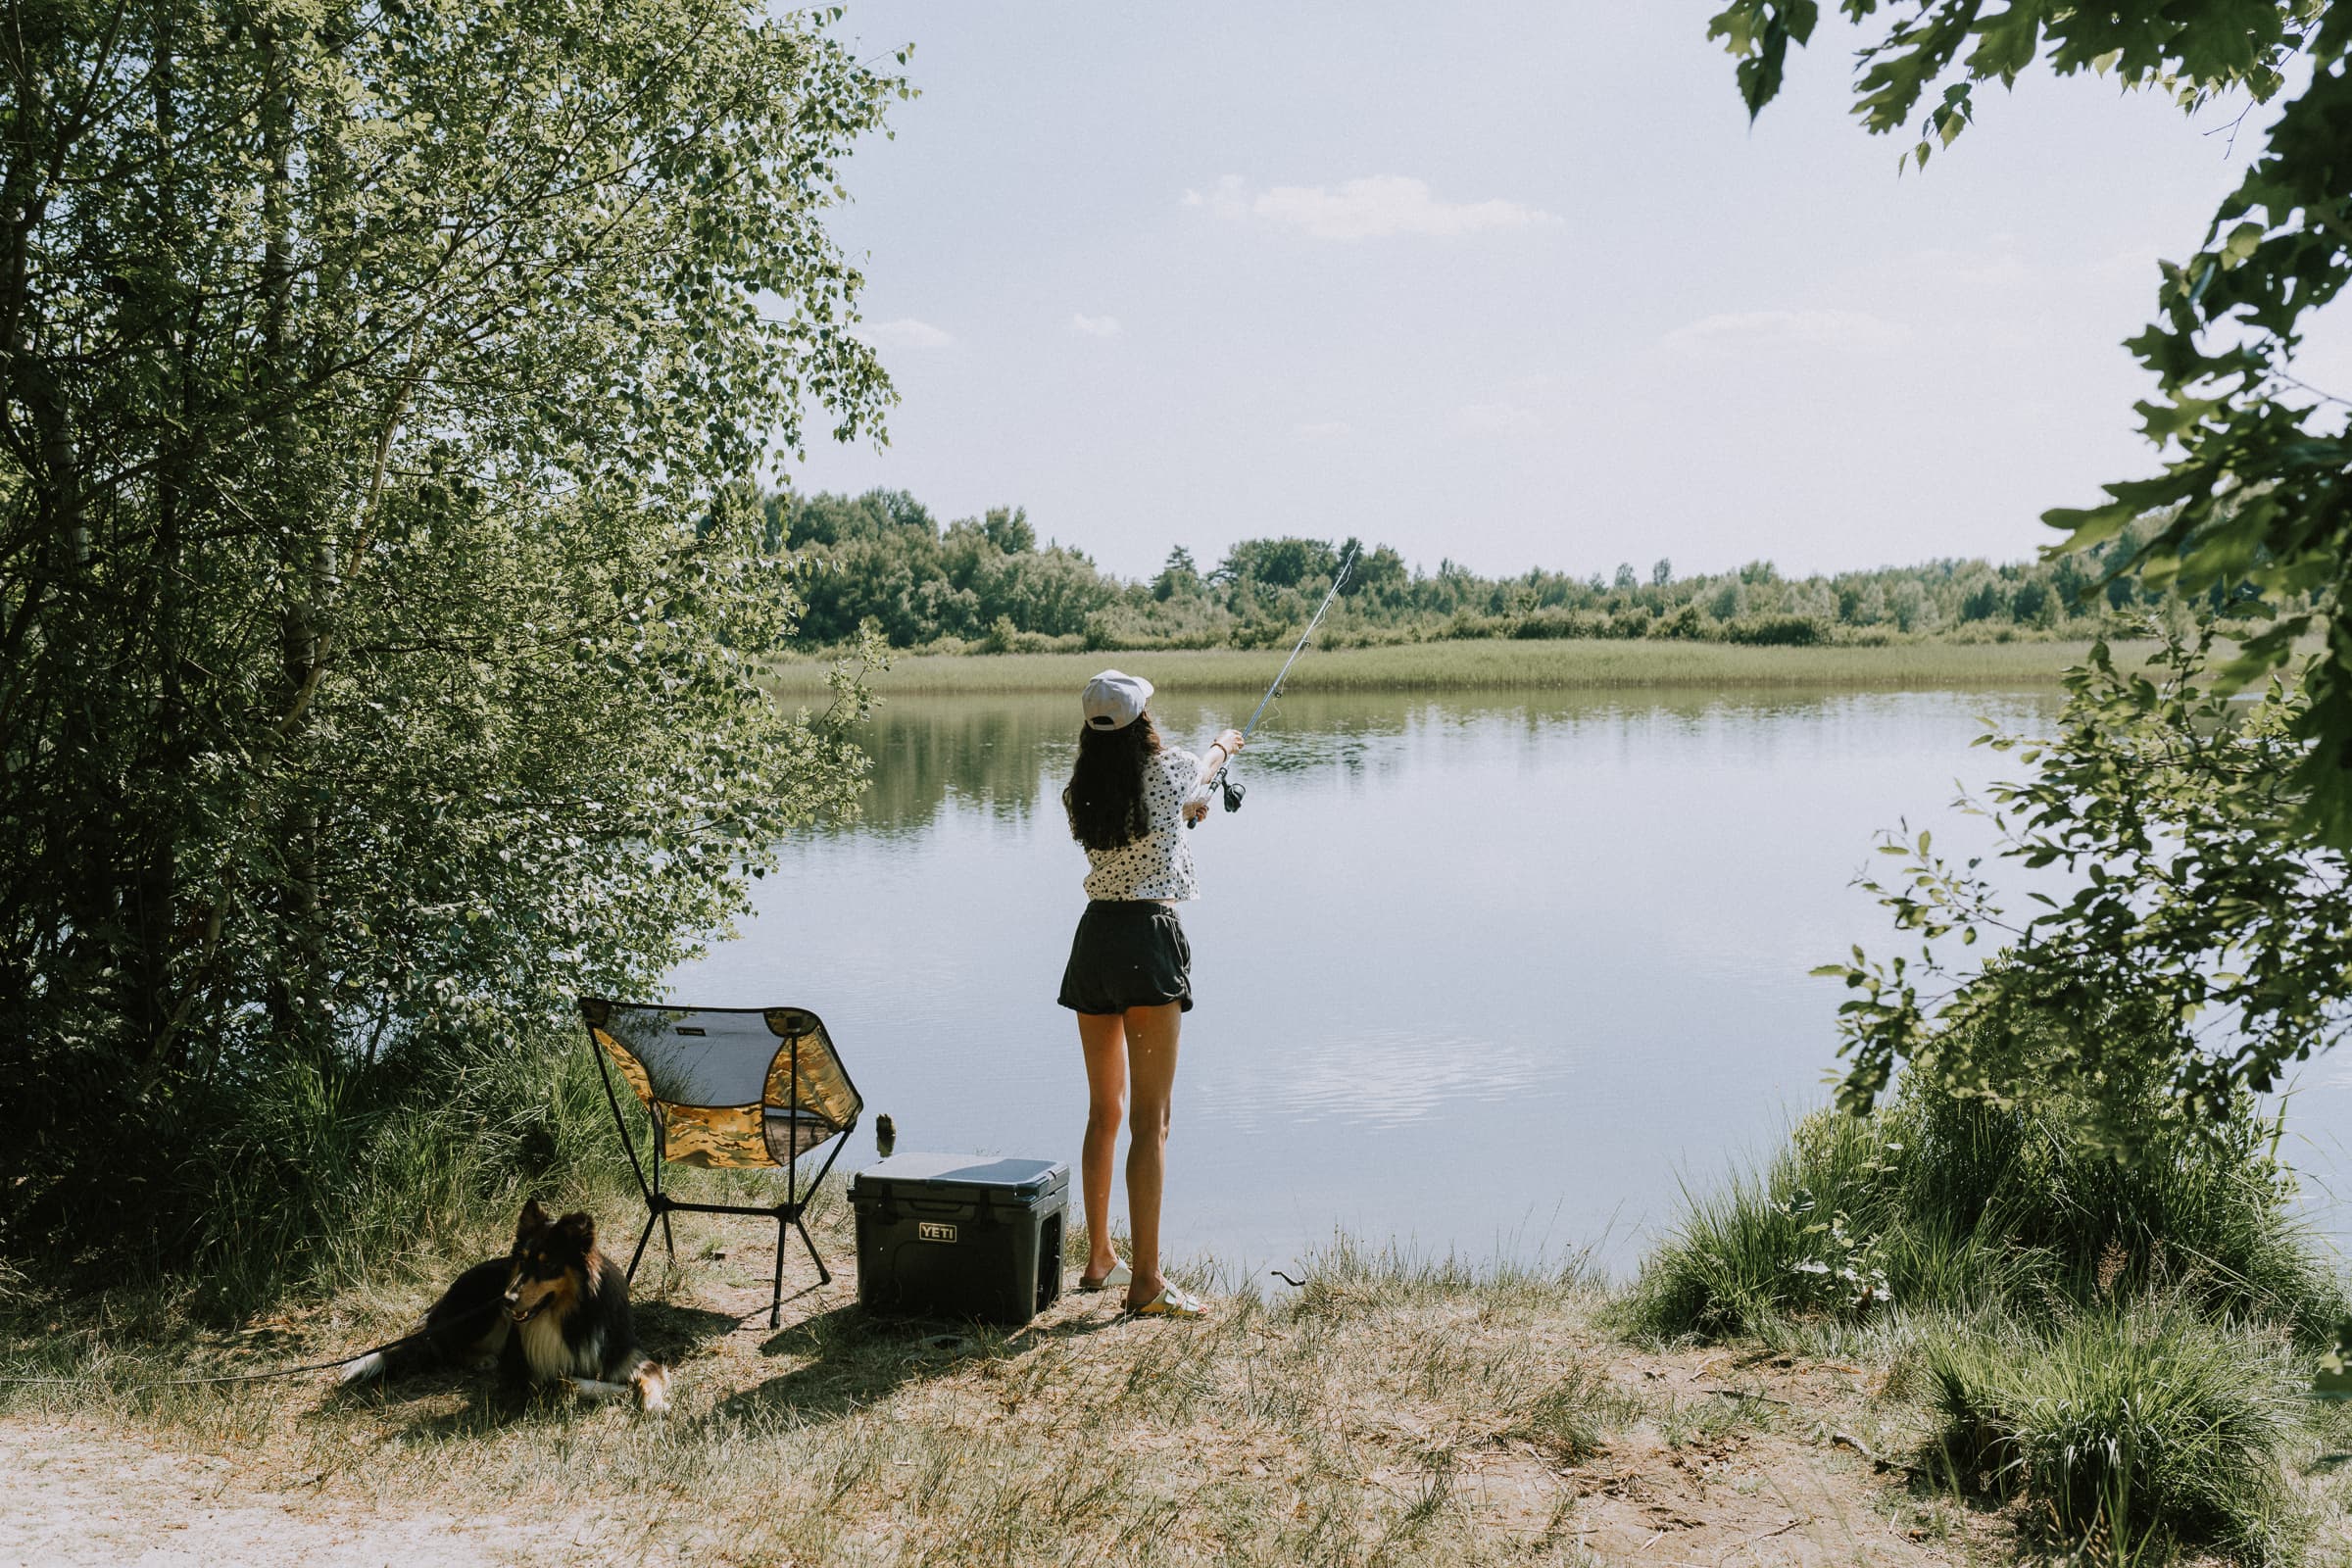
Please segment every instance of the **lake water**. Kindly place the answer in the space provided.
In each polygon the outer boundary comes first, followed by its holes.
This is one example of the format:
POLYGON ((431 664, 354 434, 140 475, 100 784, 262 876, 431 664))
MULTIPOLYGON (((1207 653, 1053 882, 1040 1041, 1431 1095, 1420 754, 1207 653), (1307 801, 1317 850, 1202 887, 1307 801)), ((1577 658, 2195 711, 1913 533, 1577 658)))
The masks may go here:
MULTIPOLYGON (((1806 973, 1859 944, 1893 951, 1884 914, 1850 883, 1883 826, 1934 827, 1940 849, 1973 854, 1990 835, 1949 803, 2018 764, 1971 742, 1986 721, 2033 731, 2055 711, 2048 694, 1916 693, 1286 698, 1236 769, 1250 790, 1240 813, 1215 812, 1193 838, 1204 896, 1184 907, 1198 1005, 1185 1021, 1166 1203, 1170 1250, 1276 1266, 1342 1230, 1438 1252, 1550 1257, 1589 1246, 1620 1273, 1676 1218, 1682 1185, 1705 1186, 1775 1145, 1793 1117, 1825 1102, 1841 986, 1806 973)), ((788 843, 741 935, 672 976, 672 995, 701 1004, 802 1004, 825 1017, 869 1105, 896 1118, 903 1148, 1076 1158, 1086 1101, 1075 1025, 1054 1002, 1086 869, 1057 805, 1074 747, 1075 698, 893 699, 877 716, 863 821, 788 843)), ((2341 1233, 2333 1173, 2351 1172, 2352 1062, 2312 1072, 2294 1099, 2289 1141, 2323 1228, 2341 1233)), ((1169 739, 1196 749, 1238 710, 1162 693, 1153 710, 1169 739)), ((863 1127, 844 1168, 875 1157, 863 1127)))

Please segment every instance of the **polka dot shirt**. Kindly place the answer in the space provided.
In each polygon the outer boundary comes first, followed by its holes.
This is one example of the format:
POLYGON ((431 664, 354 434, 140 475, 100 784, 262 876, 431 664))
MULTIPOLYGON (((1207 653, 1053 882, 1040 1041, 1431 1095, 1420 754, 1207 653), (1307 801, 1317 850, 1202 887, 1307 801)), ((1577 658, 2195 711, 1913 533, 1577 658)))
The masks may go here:
POLYGON ((1147 762, 1144 793, 1150 831, 1130 843, 1112 851, 1087 850, 1091 868, 1083 886, 1091 899, 1109 901, 1156 900, 1189 901, 1199 897, 1195 866, 1181 818, 1182 802, 1200 776, 1201 761, 1195 754, 1167 747, 1147 762))

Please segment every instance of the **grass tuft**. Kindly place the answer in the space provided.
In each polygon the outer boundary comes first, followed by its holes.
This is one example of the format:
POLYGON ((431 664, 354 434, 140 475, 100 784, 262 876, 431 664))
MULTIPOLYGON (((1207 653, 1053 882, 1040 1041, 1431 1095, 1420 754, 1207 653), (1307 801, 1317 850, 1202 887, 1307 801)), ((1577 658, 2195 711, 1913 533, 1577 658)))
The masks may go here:
POLYGON ((2291 1562, 2302 1535, 2302 1512, 2289 1494, 2280 1460, 2300 1420, 2293 1361, 2278 1336, 2219 1323, 2185 1299, 2168 1295, 2077 1313, 2047 1333, 2022 1329, 2011 1320, 1982 1319, 1958 1332, 1926 1340, 1918 1352, 1929 1404, 1939 1419, 1936 1459, 1947 1478, 1967 1490, 2024 1494, 2062 1539, 2099 1542, 2112 1558, 2137 1551, 2156 1557, 2174 1542, 2216 1544, 2251 1563, 2291 1562))
POLYGON ((1607 1451, 1609 1436, 1635 1422, 1642 1413, 1642 1403, 1591 1367, 1581 1363, 1547 1385, 1520 1409, 1501 1435, 1531 1443, 1556 1464, 1571 1467, 1607 1451))

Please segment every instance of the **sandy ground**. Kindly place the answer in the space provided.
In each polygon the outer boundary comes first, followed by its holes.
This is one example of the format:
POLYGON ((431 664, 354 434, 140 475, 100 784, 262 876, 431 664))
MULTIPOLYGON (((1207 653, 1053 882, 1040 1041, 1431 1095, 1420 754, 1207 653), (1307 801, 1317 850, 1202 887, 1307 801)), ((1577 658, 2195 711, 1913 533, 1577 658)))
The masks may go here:
MULTIPOLYGON (((1122 1319, 1104 1298, 1070 1295, 1012 1339, 868 1326, 847 1275, 789 1298, 780 1332, 765 1322, 766 1248, 709 1248, 645 1295, 643 1338, 676 1366, 676 1411, 668 1421, 554 1398, 504 1408, 476 1379, 453 1373, 356 1399, 317 1376, 141 1405, 84 1396, 19 1399, 0 1420, 0 1565, 421 1565, 644 1562, 795 1565, 1280 1561, 1278 1544, 1338 1538, 1321 1561, 1621 1563, 1659 1568, 1943 1568, 2011 1559, 2014 1521, 1916 1485, 1898 1461, 1907 1420, 1869 1368, 1725 1348, 1650 1353, 1613 1340, 1574 1307, 1532 1306, 1490 1296, 1338 1298, 1327 1313, 1232 1308, 1217 1328, 1122 1319), (1601 1378, 1627 1410, 1600 1449, 1571 1462, 1518 1434, 1483 1365, 1538 1385, 1580 1366, 1601 1378), (1051 1531, 1004 1533, 1018 1511, 1056 1516, 1051 1531), (1082 1499, 1096 1476, 1116 1491, 1082 1499), (1000 1510, 1005 1488, 1030 1500, 1000 1510)), ((249 1366, 383 1337, 331 1306, 282 1344, 248 1344, 249 1366)))
MULTIPOLYGON (((319 1436, 295 1444, 208 1444, 183 1429, 143 1431, 61 1412, 56 1417, 0 1416, 0 1471, 11 1479, 0 1512, 0 1565, 102 1564, 114 1568, 230 1564, 407 1568, 545 1561, 551 1550, 569 1562, 709 1561, 694 1535, 648 1535, 640 1500, 598 1509, 540 1495, 506 1513, 484 1512, 459 1489, 390 1487, 368 1473, 380 1434, 364 1429, 344 1435, 350 1460, 321 1469, 319 1436)), ((1766 1367, 1764 1382, 1784 1418, 1775 1430, 1742 1429, 1668 1444, 1649 1423, 1638 1424, 1593 1461, 1563 1469, 1527 1442, 1498 1441, 1470 1447, 1446 1477, 1447 1507, 1475 1517, 1485 1537, 1521 1537, 1529 1560, 1671 1565, 1697 1568, 1959 1564, 2007 1553, 1971 1553, 1995 1534, 1984 1520, 1959 1526, 1908 1507, 1902 1476, 1871 1462, 1833 1423, 1786 1418, 1802 1406, 1828 1413, 1856 1402, 1863 1381, 1845 1368, 1766 1367)), ((1361 1484, 1406 1500, 1429 1495, 1432 1475, 1416 1457, 1436 1436, 1406 1410, 1375 1415, 1361 1484)), ((1699 1399, 1721 1383, 1724 1356, 1622 1353, 1612 1369, 1651 1404, 1699 1399)), ((1199 1486, 1264 1479, 1285 1462, 1277 1445, 1261 1451, 1244 1436, 1198 1455, 1199 1486)), ((689 1375, 735 1384, 734 1366, 757 1375, 770 1333, 758 1321, 704 1347, 689 1375)), ((881 1524, 923 1484, 916 1476, 883 1476, 877 1486, 881 1524)), ((1165 1325, 1120 1323, 1095 1332, 1092 1341, 1182 1332, 1165 1325)), ((841 1555, 865 1561, 889 1546, 860 1528, 841 1555)), ((641 1418, 618 1408, 588 1417, 622 1434, 641 1418)), ((965 1392, 943 1382, 916 1402, 955 1404, 965 1392)), ((319 1389, 303 1385, 295 1400, 316 1405, 319 1389)))
POLYGON ((397 1565, 497 1564, 516 1560, 511 1524, 498 1518, 452 1518, 420 1499, 414 1509, 360 1508, 308 1488, 255 1488, 237 1457, 186 1452, 51 1423, 0 1418, 0 1472, 8 1476, 6 1501, 0 1504, 0 1564, 36 1568, 74 1564, 106 1564, 118 1568, 209 1568, 229 1564, 268 1568, 393 1568, 397 1565))
MULTIPOLYGON (((441 1511, 431 1495, 371 1500, 331 1485, 283 1485, 249 1455, 175 1450, 162 1444, 20 1417, 0 1419, 0 1470, 11 1478, 0 1513, 0 1564, 25 1568, 85 1564, 119 1568, 454 1568, 543 1560, 552 1546, 571 1561, 639 1561, 671 1557, 614 1518, 564 1516, 521 1519, 441 1511)), ((1602 1560, 1673 1565, 1948 1564, 1971 1560, 1916 1526, 1907 1532, 1871 1501, 1865 1462, 1796 1442, 1739 1437, 1704 1452, 1622 1451, 1574 1481, 1580 1505, 1563 1538, 1602 1560)), ((1464 1504, 1535 1539, 1544 1535, 1560 1491, 1559 1474, 1524 1446, 1465 1466, 1452 1483, 1464 1504)), ((1427 1484, 1425 1475, 1400 1467, 1368 1472, 1368 1483, 1408 1496, 1427 1484)))
MULTIPOLYGON (((0 1565, 88 1565, 122 1568, 209 1568, 227 1563, 263 1568, 453 1568, 524 1562, 556 1546, 570 1561, 638 1561, 650 1554, 612 1520, 531 1521, 438 1512, 429 1496, 374 1505, 315 1488, 255 1488, 237 1460, 225 1455, 182 1453, 63 1425, 0 1420, 0 1464, 12 1478, 0 1521, 0 1565)), ((1853 1476, 1767 1446, 1735 1444, 1710 1457, 1659 1462, 1659 1454, 1629 1455, 1592 1477, 1569 1538, 1604 1561, 1720 1565, 1957 1563, 1967 1557, 1902 1535, 1855 1497, 1853 1476)), ((1530 1536, 1542 1535, 1558 1487, 1539 1457, 1500 1455, 1454 1482, 1466 1505, 1518 1520, 1530 1536)), ((1408 1493, 1423 1484, 1418 1474, 1371 1472, 1371 1484, 1408 1493)))

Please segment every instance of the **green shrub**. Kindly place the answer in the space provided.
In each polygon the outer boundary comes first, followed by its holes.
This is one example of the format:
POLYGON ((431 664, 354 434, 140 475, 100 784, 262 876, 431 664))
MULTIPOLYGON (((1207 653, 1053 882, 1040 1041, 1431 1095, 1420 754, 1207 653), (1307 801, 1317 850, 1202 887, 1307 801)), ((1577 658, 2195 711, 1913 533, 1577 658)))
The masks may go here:
POLYGON ((1705 613, 1701 607, 1693 600, 1685 603, 1658 623, 1652 634, 1659 637, 1689 640, 1700 640, 1709 636, 1714 624, 1705 613))
POLYGON ((1722 633, 1726 640, 1739 644, 1754 646, 1816 646, 1828 640, 1828 626, 1815 616, 1783 613, 1738 617, 1725 623, 1722 633))
POLYGON ((1511 628, 1510 637, 1519 640, 1545 640, 1576 637, 1587 634, 1580 619, 1574 612, 1555 607, 1545 607, 1533 611, 1518 618, 1511 628))
POLYGON ((1947 1481, 1963 1487, 2025 1494, 2042 1519, 2067 1538, 2103 1542, 2115 1561, 2153 1538, 2214 1544, 2256 1563, 2292 1559, 2296 1517, 2282 1470, 2284 1447, 2299 1418, 2291 1367, 2278 1338, 2214 1322, 2186 1298, 2147 1297, 2082 1310, 2047 1332, 1983 1322, 1925 1339, 1920 1356, 1930 1403, 1941 1422, 1936 1441, 1947 1481))
POLYGON ((1946 1054, 1931 1045, 1901 1084, 1890 1109, 1904 1144, 1902 1207, 1909 1215, 1936 1214, 1948 1228, 1985 1231, 2042 1257, 2065 1298, 2083 1302, 2121 1290, 2182 1290, 2211 1312, 2282 1321, 2305 1343, 2317 1343, 2345 1312, 2343 1281, 2291 1212, 2295 1180, 2275 1156, 2279 1125, 2242 1095, 2223 1119, 2201 1123, 2184 1116, 2166 1091, 2163 1054, 2140 1043, 2173 1025, 2160 1008, 2128 1002, 2104 1005, 2087 1026, 2063 1031, 2042 1015, 2001 1024, 1998 1050, 1977 1038, 1996 1028, 1991 1019, 1961 1023, 1947 1036, 1968 1075, 1956 1083, 1942 1076, 1946 1054), (2034 1103, 2023 1107, 1987 1092, 1980 1076, 1994 1061, 2007 1076, 2045 1084, 2034 1103), (2096 1078, 2079 1091, 2045 1086, 2096 1078))
POLYGON ((1482 614, 1466 609, 1457 612, 1446 621, 1440 635, 1446 640, 1478 640, 1503 638, 1515 635, 1523 621, 1521 617, 1482 614))
POLYGON ((1510 637, 1523 640, 1537 640, 1597 637, 1607 635, 1626 635, 1614 631, 1608 617, 1553 606, 1535 610, 1518 618, 1510 627, 1510 637))
POLYGON ((549 1027, 437 1052, 428 1065, 393 1057, 374 1063, 293 1067, 220 1091, 188 1120, 211 1136, 166 1135, 184 1152, 180 1165, 141 1188, 158 1206, 149 1251, 139 1259, 107 1252, 103 1279, 111 1285, 180 1273, 203 1284, 197 1307, 232 1317, 287 1292, 326 1289, 361 1278, 392 1257, 443 1250, 509 1223, 523 1195, 605 1207, 633 1186, 583 1034, 549 1027))
MULTIPOLYGON (((1967 1312, 1995 1305, 2043 1320, 2121 1292, 2174 1292, 2226 1319, 2282 1322, 2304 1343, 2317 1344, 2345 1312, 2342 1282, 2289 1210, 2293 1182, 2270 1154, 2275 1129, 2248 1100, 2221 1126, 2198 1128, 2174 1115, 2155 1088, 2144 1091, 2135 1142, 2120 1147, 2087 1109, 2060 1098, 2023 1110, 1936 1079, 1931 1054, 1903 1079, 1891 1101, 1864 1118, 1826 1110, 1806 1119, 1760 1172, 1736 1177, 1721 1194, 1693 1199, 1679 1232, 1649 1257, 1622 1310, 1636 1331, 1662 1338, 1753 1334, 1792 1317, 1858 1319, 1888 1306, 1967 1312)), ((2125 1031, 2133 1021, 2110 1012, 2092 1026, 2125 1031)), ((2029 1066, 2035 1047, 2024 1041, 2015 1053, 2029 1066)))
POLYGON ((1676 1235, 1651 1254, 1622 1308, 1635 1329, 1660 1338, 1724 1337, 1757 1330, 1789 1314, 1862 1312, 1877 1290, 1878 1259, 1852 1245, 1855 1235, 1879 1232, 1890 1217, 1883 1172, 1884 1139, 1877 1121, 1821 1111, 1799 1123, 1788 1145, 1756 1173, 1738 1174, 1718 1195, 1688 1197, 1689 1210, 1676 1235))

